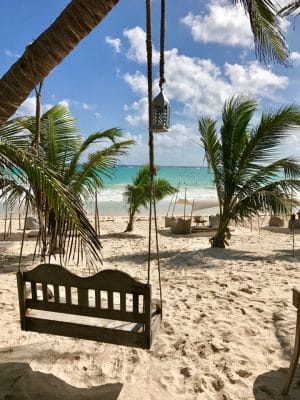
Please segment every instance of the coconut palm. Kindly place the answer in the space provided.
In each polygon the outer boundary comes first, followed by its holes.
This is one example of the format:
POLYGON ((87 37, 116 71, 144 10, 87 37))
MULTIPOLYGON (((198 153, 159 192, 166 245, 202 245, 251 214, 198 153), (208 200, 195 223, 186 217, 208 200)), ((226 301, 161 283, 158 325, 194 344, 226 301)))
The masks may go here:
MULTIPOLYGON (((63 183, 73 190, 77 194, 86 200, 90 197, 94 196, 95 191, 103 186, 103 176, 112 177, 114 169, 119 157, 125 154, 129 146, 135 143, 131 140, 122 140, 122 132, 119 128, 114 128, 103 131, 98 131, 83 139, 79 133, 76 121, 66 106, 59 104, 54 106, 41 116, 41 122, 40 156, 46 161, 61 175, 63 183), (89 152, 87 161, 83 162, 84 155, 89 152), (96 144, 99 150, 92 151, 96 144)), ((35 117, 17 118, 16 123, 33 137, 35 136, 35 117)))
POLYGON ((72 245, 65 254, 66 258, 70 257, 73 250, 73 245, 82 243, 84 247, 89 249, 91 254, 96 260, 100 260, 100 253, 101 245, 93 228, 89 222, 78 198, 66 186, 61 183, 61 179, 58 173, 29 150, 29 142, 27 137, 13 121, 2 125, 0 129, 0 146, 1 196, 9 197, 9 194, 18 192, 18 196, 25 192, 28 196, 30 189, 41 192, 43 204, 47 204, 52 209, 55 216, 60 219, 67 229, 73 231, 76 235, 72 245))
POLYGON ((209 169, 213 172, 220 209, 220 224, 215 236, 211 239, 212 247, 225 247, 226 241, 226 236, 229 237, 229 224, 232 220, 238 223, 261 212, 284 213, 289 213, 291 202, 290 194, 292 189, 300 190, 300 165, 291 157, 278 159, 278 147, 282 139, 286 138, 291 130, 300 126, 300 108, 293 105, 289 105, 274 112, 267 112, 262 114, 260 121, 256 126, 250 127, 250 121, 257 109, 257 102, 252 98, 240 95, 233 97, 224 104, 222 115, 222 121, 219 137, 217 133, 217 121, 210 118, 202 118, 199 122, 199 131, 209 169))
MULTIPOLYGON (((75 119, 71 114, 68 108, 62 105, 56 105, 50 109, 41 117, 40 126, 40 141, 39 156, 54 170, 59 174, 61 182, 68 187, 82 204, 95 194, 96 190, 103 186, 103 176, 112 176, 118 157, 125 153, 129 145, 133 144, 133 140, 121 141, 122 135, 120 129, 115 128, 94 133, 84 140, 79 134, 75 119), (86 162, 82 162, 82 158, 87 151, 92 149, 96 144, 100 149, 89 154, 86 162)), ((52 236, 49 254, 62 250, 58 242, 63 243, 59 238, 59 233, 63 224, 57 218, 52 208, 46 202, 45 208, 48 231, 52 236)), ((17 118, 14 122, 22 132, 27 132, 29 143, 34 141, 36 129, 36 117, 31 117, 17 118)), ((8 196, 8 200, 15 202, 19 195, 22 181, 14 179, 14 186, 10 175, 3 182, 3 192, 8 196)), ((26 193, 28 184, 23 178, 23 188, 26 193)), ((35 195, 32 199, 33 205, 40 209, 36 203, 37 199, 35 195)))
MULTIPOLYGON (((118 2, 120 0, 72 0, 55 21, 31 44, 27 46, 25 52, 0 80, 0 123, 11 117, 19 106, 36 86, 40 82, 75 48, 78 43, 92 31, 118 2)), ((233 4, 241 4, 249 18, 254 38, 257 56, 265 61, 273 60, 285 63, 288 56, 288 50, 280 26, 280 20, 277 14, 276 3, 269 0, 232 0, 233 4)))
MULTIPOLYGON (((128 207, 129 220, 125 233, 133 230, 134 219, 135 215, 139 212, 142 207, 149 207, 151 199, 151 181, 150 168, 147 164, 138 170, 137 175, 133 179, 131 184, 127 185, 125 191, 124 195, 124 199, 128 207)), ((178 190, 170 184, 166 179, 160 178, 154 178, 154 195, 156 200, 162 200, 166 196, 174 193, 178 190)), ((156 168, 156 172, 159 170, 156 168)))

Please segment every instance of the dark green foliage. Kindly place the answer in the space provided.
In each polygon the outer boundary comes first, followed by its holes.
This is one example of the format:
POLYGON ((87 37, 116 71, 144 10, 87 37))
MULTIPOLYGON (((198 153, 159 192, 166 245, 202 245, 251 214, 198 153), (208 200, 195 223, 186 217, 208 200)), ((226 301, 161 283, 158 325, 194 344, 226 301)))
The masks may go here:
POLYGON ((213 174, 220 206, 220 226, 215 236, 212 240, 212 245, 218 247, 224 247, 226 242, 225 238, 229 231, 228 226, 231 221, 239 222, 256 215, 260 212, 289 213, 291 202, 290 194, 292 190, 300 190, 300 166, 296 160, 289 158, 278 159, 278 153, 280 142, 294 129, 300 126, 300 108, 293 105, 289 105, 274 112, 267 112, 262 115, 259 123, 255 127, 251 127, 250 122, 257 109, 257 102, 249 97, 238 95, 231 98, 223 107, 222 120, 219 137, 216 130, 216 122, 209 118, 202 118, 199 122, 199 129, 206 159, 213 174))
MULTIPOLYGON (((135 214, 139 212, 142 207, 149 207, 151 198, 151 180, 150 167, 146 165, 140 168, 136 176, 133 180, 132 184, 127 185, 124 195, 125 202, 127 203, 129 216, 129 221, 127 226, 126 231, 133 231, 133 223, 135 214)), ((178 190, 170 184, 167 180, 160 178, 154 178, 154 195, 156 200, 161 200, 167 195, 175 193, 178 190)), ((156 167, 156 173, 158 170, 156 167)))

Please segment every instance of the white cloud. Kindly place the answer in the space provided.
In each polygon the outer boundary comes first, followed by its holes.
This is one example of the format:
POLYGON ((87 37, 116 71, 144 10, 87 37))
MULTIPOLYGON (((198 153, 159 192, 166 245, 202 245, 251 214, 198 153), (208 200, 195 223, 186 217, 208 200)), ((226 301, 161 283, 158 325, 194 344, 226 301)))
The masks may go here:
POLYGON ((203 151, 199 144, 200 142, 196 124, 184 124, 178 123, 171 126, 168 134, 155 134, 154 140, 156 152, 156 158, 159 165, 200 165, 203 160, 203 151))
POLYGON ((110 45, 114 49, 116 53, 120 53, 121 51, 121 40, 118 38, 113 38, 109 36, 105 37, 105 42, 110 45))
MULTIPOLYGON (((172 125, 168 134, 154 134, 155 158, 156 165, 200 165, 203 159, 203 150, 195 143, 199 143, 199 135, 193 125, 174 124, 172 125)), ((135 141, 134 145, 130 147, 130 151, 126 159, 126 163, 131 164, 145 164, 149 158, 148 137, 142 136, 141 134, 137 135, 128 132, 124 135, 124 139, 131 139, 135 141)))
MULTIPOLYGON (((146 38, 146 34, 144 30, 140 27, 136 27, 131 29, 125 29, 123 32, 124 37, 128 39, 130 46, 127 52, 127 58, 136 61, 140 63, 146 63, 147 58, 146 55, 146 48, 145 44, 146 38)), ((153 52, 152 56, 153 60, 153 64, 157 64, 159 61, 159 54, 153 47, 153 52)))
MULTIPOLYGON (((17 116, 31 116, 35 115, 36 100, 35 96, 31 96, 26 99, 21 105, 18 109, 16 113, 17 116)), ((95 106, 87 103, 65 98, 58 102, 58 104, 62 105, 70 109, 70 107, 74 106, 88 111, 96 109, 95 108, 95 106)), ((49 103, 50 104, 42 104, 42 113, 44 113, 50 109, 54 105, 49 103)), ((52 95, 51 97, 52 99, 56 96, 52 95)), ((101 118, 100 114, 99 115, 101 118)))
POLYGON ((251 94, 258 95, 262 97, 273 97, 275 89, 282 89, 287 87, 288 83, 288 77, 276 75, 271 69, 264 67, 256 61, 254 61, 245 66, 237 64, 232 64, 226 63, 224 68, 225 70, 225 74, 228 78, 235 92, 250 92, 251 94))
POLYGON ((211 1, 207 6, 209 12, 205 15, 195 15, 191 12, 181 20, 191 31, 192 36, 195 41, 207 43, 211 42, 224 44, 232 46, 236 46, 249 48, 253 47, 253 38, 250 26, 249 19, 241 6, 233 6, 231 2, 221 2, 211 1))
POLYGON ((134 92, 139 94, 143 96, 147 95, 147 78, 142 74, 138 71, 133 75, 126 73, 123 77, 123 78, 129 85, 134 92))
POLYGON ((99 112, 95 112, 94 115, 96 118, 101 119, 102 117, 102 116, 99 112))
POLYGON ((59 104, 69 109, 70 109, 70 107, 69 100, 65 99, 64 99, 60 101, 59 101, 58 105, 59 104))
MULTIPOLYGON (((123 136, 124 140, 134 140, 135 144, 131 146, 130 147, 130 151, 128 152, 128 156, 124 157, 124 160, 126 160, 126 163, 129 164, 144 165, 147 161, 149 156, 149 152, 148 143, 146 142, 141 134, 136 135, 129 132, 126 132, 123 136)), ((121 161, 122 163, 122 159, 120 159, 121 161)))
POLYGON ((59 104, 63 104, 67 106, 69 108, 73 106, 74 107, 87 111, 93 110, 97 107, 95 105, 86 103, 87 102, 83 102, 73 99, 72 99, 67 98, 60 101, 59 104))
POLYGON ((291 52, 290 57, 290 58, 294 65, 298 66, 299 64, 300 66, 300 53, 298 52, 291 52))
MULTIPOLYGON (((220 114, 224 101, 237 92, 249 92, 253 95, 262 97, 275 98, 275 93, 277 89, 282 89, 286 87, 289 79, 285 76, 276 75, 270 68, 264 67, 255 61, 249 63, 245 65, 226 63, 223 68, 219 67, 210 59, 206 59, 194 58, 179 54, 176 48, 165 52, 166 72, 166 82, 165 91, 168 98, 182 107, 180 112, 183 116, 197 118, 202 115, 211 115, 213 118, 220 114)), ((124 110, 128 112, 126 118, 127 122, 133 126, 146 125, 147 119, 147 104, 144 98, 135 102, 124 110)), ((145 97, 147 90, 147 80, 145 76, 138 71, 134 74, 125 74, 123 78, 130 86, 133 92, 145 97)), ((159 88, 156 79, 153 86, 155 96, 155 88, 159 88)), ((136 42, 130 42, 130 46, 133 51, 136 42)))
MULTIPOLYGON (((251 29, 249 18, 246 14, 244 7, 238 4, 234 6, 232 1, 224 0, 210 0, 207 6, 208 12, 204 15, 195 15, 191 12, 181 19, 181 22, 189 28, 194 41, 206 43, 218 43, 223 45, 243 47, 246 48, 253 48, 254 44, 253 35, 251 29)), ((290 22, 286 19, 279 18, 280 26, 283 32, 287 32, 290 22)), ((281 6, 275 3, 274 5, 278 10, 288 1, 281 0, 281 6)))
POLYGON ((4 53, 5 55, 11 58, 19 58, 21 55, 17 53, 13 52, 10 50, 5 50, 4 53))
POLYGON ((129 115, 128 113, 125 118, 128 123, 133 126, 143 126, 143 127, 147 126, 148 122, 148 102, 146 97, 144 97, 139 100, 134 102, 131 106, 125 105, 124 107, 125 111, 129 111, 129 115))
MULTIPOLYGON (((20 106, 17 110, 15 115, 19 117, 28 116, 34 116, 36 112, 36 100, 35 96, 30 96, 32 97, 28 97, 20 106)), ((44 113, 50 109, 53 105, 51 104, 45 104, 43 105, 42 106, 42 113, 44 113)))

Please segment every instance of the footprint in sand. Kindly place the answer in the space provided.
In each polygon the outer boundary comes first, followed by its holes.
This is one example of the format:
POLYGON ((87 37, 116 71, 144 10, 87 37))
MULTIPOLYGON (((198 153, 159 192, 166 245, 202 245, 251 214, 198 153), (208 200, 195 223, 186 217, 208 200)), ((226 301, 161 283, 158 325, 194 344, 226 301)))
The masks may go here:
POLYGON ((252 374, 252 372, 245 370, 240 369, 242 370, 237 370, 236 372, 239 376, 243 378, 247 378, 251 376, 252 374))

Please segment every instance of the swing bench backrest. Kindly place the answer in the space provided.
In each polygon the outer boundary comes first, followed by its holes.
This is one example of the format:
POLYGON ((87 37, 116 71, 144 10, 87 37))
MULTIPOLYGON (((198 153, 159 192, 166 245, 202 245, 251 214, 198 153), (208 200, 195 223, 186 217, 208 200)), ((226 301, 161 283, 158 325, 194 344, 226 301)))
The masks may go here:
POLYGON ((139 282, 126 273, 116 270, 103 270, 90 277, 80 277, 70 272, 61 266, 54 264, 41 264, 32 270, 25 272, 18 272, 17 277, 18 284, 21 328, 25 330, 104 342, 148 349, 151 345, 153 332, 160 325, 161 317, 161 312, 158 306, 154 309, 151 300, 151 285, 139 282))

